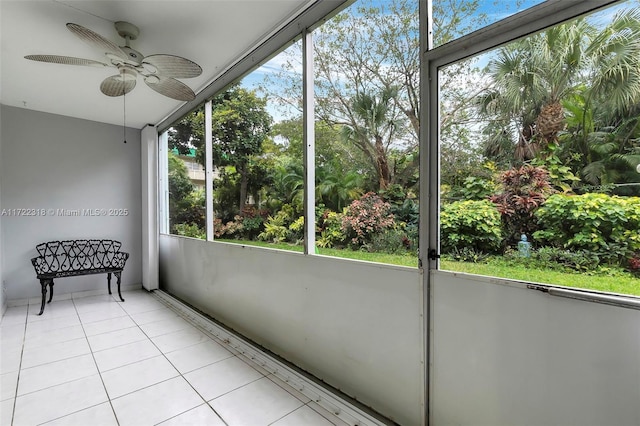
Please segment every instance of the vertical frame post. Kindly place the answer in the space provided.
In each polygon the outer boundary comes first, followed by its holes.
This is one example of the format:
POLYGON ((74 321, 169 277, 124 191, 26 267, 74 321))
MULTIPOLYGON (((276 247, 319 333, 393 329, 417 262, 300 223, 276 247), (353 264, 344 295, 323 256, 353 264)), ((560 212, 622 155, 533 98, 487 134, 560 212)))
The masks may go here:
POLYGON ((305 254, 315 254, 315 122, 314 99, 314 66, 313 37, 311 32, 305 29, 302 34, 303 56, 303 112, 304 170, 304 250, 305 254))
POLYGON ((141 160, 142 214, 142 283, 144 288, 149 291, 159 289, 159 242, 158 213, 157 209, 158 203, 158 149, 159 141, 156 126, 148 125, 141 130, 141 160))
POLYGON ((212 101, 210 100, 205 103, 205 127, 204 131, 205 135, 205 196, 206 204, 205 209, 206 231, 206 237, 207 241, 214 241, 214 222, 213 199, 213 175, 214 171, 213 167, 212 150, 212 101))
POLYGON ((438 124, 437 113, 438 100, 437 95, 437 76, 433 76, 430 71, 430 65, 426 58, 426 53, 433 48, 433 0, 427 0, 419 3, 420 53, 420 117, 419 146, 420 164, 419 169, 420 183, 419 190, 420 198, 419 213, 419 266, 422 273, 423 287, 423 304, 422 308, 424 339, 423 361, 424 365, 424 413, 422 424, 429 425, 431 414, 431 365, 432 353, 431 282, 430 270, 438 268, 437 261, 430 260, 430 252, 435 248, 439 253, 438 240, 438 212, 439 182, 438 184, 439 168, 437 133, 438 124))
POLYGON ((169 234, 169 195, 168 172, 168 131, 164 131, 159 137, 158 152, 158 209, 159 231, 160 234, 169 234))

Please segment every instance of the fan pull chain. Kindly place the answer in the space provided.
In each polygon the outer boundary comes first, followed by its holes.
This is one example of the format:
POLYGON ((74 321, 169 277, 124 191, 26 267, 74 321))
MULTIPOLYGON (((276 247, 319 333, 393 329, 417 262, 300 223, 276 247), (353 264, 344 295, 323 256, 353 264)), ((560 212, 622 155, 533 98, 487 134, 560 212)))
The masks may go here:
MULTIPOLYGON (((123 84, 123 139, 125 144, 127 143, 126 138, 126 90, 123 84)), ((124 81, 124 72, 123 74, 123 83, 124 81)))

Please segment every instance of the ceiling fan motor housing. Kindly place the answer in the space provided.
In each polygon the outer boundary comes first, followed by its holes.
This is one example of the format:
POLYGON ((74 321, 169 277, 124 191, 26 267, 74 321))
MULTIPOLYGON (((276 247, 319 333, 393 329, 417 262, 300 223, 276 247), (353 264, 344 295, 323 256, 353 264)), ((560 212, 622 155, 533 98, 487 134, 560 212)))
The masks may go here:
POLYGON ((138 35, 139 35, 139 31, 138 27, 130 23, 122 21, 118 21, 114 24, 116 30, 120 36, 126 39, 133 40, 137 39, 138 35))
POLYGON ((120 49, 128 56, 128 60, 124 61, 133 65, 139 65, 141 64, 144 57, 141 53, 133 49, 128 46, 120 46, 120 49))

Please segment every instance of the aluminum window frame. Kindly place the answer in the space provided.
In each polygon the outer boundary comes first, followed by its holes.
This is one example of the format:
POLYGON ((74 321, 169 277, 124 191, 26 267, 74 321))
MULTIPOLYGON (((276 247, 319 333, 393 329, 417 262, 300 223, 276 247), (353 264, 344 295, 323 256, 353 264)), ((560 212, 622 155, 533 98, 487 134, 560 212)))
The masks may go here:
MULTIPOLYGON (((428 154, 421 157, 421 171, 425 173, 421 177, 421 212, 421 226, 428 230, 420 257, 421 264, 425 264, 429 270, 441 271, 439 261, 440 239, 440 225, 439 220, 440 204, 439 99, 439 77, 438 73, 441 68, 501 46, 505 44, 620 2, 619 0, 549 0, 448 43, 432 49, 424 48, 422 57, 424 89, 422 101, 421 122, 426 124, 421 127, 420 151, 428 154)), ((526 288, 545 292, 549 295, 599 303, 611 304, 625 308, 640 309, 640 298, 632 295, 620 295, 603 293, 593 290, 580 289, 550 284, 540 284, 488 276, 526 288)), ((425 288, 429 293, 430 285, 430 273, 425 273, 425 288)))

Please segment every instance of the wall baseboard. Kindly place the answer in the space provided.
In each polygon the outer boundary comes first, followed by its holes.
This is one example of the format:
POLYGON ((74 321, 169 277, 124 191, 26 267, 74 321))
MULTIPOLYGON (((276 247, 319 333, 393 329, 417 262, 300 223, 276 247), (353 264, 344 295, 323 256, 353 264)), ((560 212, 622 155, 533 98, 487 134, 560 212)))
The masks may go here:
MULTIPOLYGON (((54 293, 54 301, 73 299, 98 295, 108 294, 106 288, 100 288, 102 289, 79 291, 81 292, 61 293, 62 294, 54 293)), ((7 307, 22 306, 32 304, 40 305, 41 301, 41 296, 36 297, 19 299, 11 299, 6 301, 7 307)), ((142 289, 142 283, 138 283, 134 284, 121 286, 121 292, 136 291, 142 289)), ((117 294, 117 285, 112 284, 112 293, 117 294)))

